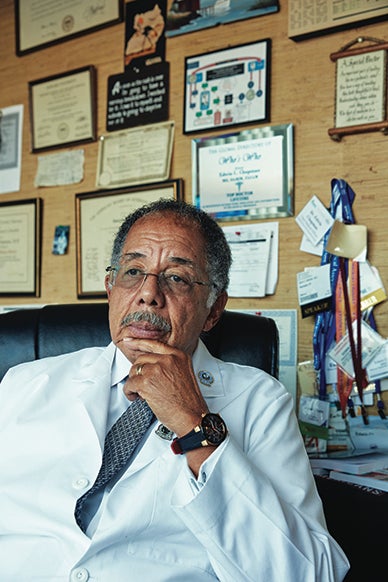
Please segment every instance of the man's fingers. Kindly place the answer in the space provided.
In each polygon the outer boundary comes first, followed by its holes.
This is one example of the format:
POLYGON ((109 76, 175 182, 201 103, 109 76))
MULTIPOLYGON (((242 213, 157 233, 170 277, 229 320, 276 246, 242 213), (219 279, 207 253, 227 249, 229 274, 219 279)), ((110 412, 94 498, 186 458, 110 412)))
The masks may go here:
POLYGON ((170 354, 175 352, 175 348, 157 340, 153 340, 134 338, 124 338, 117 343, 122 342, 124 350, 126 345, 131 349, 146 353, 170 354))

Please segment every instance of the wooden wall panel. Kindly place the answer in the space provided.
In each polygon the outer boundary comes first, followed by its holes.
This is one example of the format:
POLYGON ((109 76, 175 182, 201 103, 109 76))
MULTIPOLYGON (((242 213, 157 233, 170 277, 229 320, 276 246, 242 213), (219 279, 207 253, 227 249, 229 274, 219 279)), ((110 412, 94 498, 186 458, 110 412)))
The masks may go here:
MULTIPOLYGON (((386 22, 327 35, 296 43, 287 37, 287 2, 282 1, 279 13, 238 22, 168 39, 166 57, 170 64, 170 118, 176 122, 175 141, 171 177, 184 179, 186 198, 191 199, 191 138, 182 134, 184 56, 206 52, 266 38, 272 38, 271 124, 293 123, 295 127, 295 213, 299 212, 314 193, 328 206, 330 200, 330 182, 333 177, 346 179, 357 193, 354 208, 358 223, 368 226, 369 249, 368 255, 371 262, 379 268, 383 281, 388 285, 388 264, 387 260, 388 138, 381 133, 360 134, 346 137, 339 143, 328 138, 327 130, 333 125, 335 66, 330 59, 330 54, 361 35, 388 40, 388 31, 386 22)), ((75 193, 94 190, 98 142, 83 146, 85 153, 85 177, 81 184, 63 187, 35 189, 34 184, 38 155, 30 153, 30 129, 28 115, 28 81, 37 79, 87 65, 93 65, 97 68, 98 91, 98 134, 105 133, 106 89, 108 75, 123 72, 124 24, 120 24, 20 57, 15 54, 13 1, 2 0, 0 27, 0 107, 23 103, 25 107, 21 192, 1 195, 0 200, 5 201, 40 196, 44 202, 42 264, 42 293, 35 303, 76 302, 75 193), (70 250, 66 256, 52 256, 51 249, 54 230, 56 224, 71 224, 70 250)), ((319 265, 319 258, 298 251, 302 234, 294 221, 294 217, 279 219, 280 229, 279 279, 276 295, 262 299, 232 299, 228 305, 233 308, 266 309, 297 308, 296 274, 305 267, 319 265)), ((311 359, 313 319, 299 320, 299 361, 311 359)), ((374 309, 379 329, 384 336, 388 335, 387 302, 374 309)), ((2 304, 25 303, 27 299, 1 298, 2 304)))

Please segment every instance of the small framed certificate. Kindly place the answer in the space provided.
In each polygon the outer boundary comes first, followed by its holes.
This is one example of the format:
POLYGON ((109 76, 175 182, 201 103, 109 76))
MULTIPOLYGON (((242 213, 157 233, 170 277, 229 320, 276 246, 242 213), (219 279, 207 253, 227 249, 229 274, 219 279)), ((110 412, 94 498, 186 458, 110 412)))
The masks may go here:
POLYGON ((17 201, 0 203, 0 246, 1 250, 0 271, 0 296, 40 296, 40 254, 41 240, 40 236, 41 214, 41 199, 36 198, 17 201))
POLYGON ((67 40, 122 21, 123 17, 123 3, 119 0, 106 0, 95 2, 88 0, 73 0, 69 2, 62 0, 46 0, 42 1, 36 0, 15 0, 16 51, 18 56, 67 40))
POLYGON ((31 139, 33 152, 88 142, 96 141, 96 71, 92 65, 46 78, 29 82, 29 93, 31 124, 31 139))
POLYGON ((105 268, 109 265, 114 237, 126 216, 141 206, 162 198, 180 199, 183 195, 183 183, 181 179, 163 182, 146 184, 140 186, 76 194, 77 261, 77 289, 79 298, 102 297, 106 296, 104 284, 105 268))
POLYGON ((184 133, 190 133, 261 121, 269 121, 270 89, 270 59, 271 39, 265 39, 260 41, 204 54, 196 55, 185 58, 184 113, 184 133))
POLYGON ((164 181, 169 178, 174 135, 174 122, 169 121, 160 123, 151 124, 135 128, 119 131, 100 137, 97 168, 96 188, 114 188, 158 181, 164 181))
POLYGON ((226 134, 215 137, 199 138, 192 140, 192 181, 193 203, 220 221, 231 220, 249 220, 289 216, 293 214, 293 124, 260 127, 235 133, 226 134))

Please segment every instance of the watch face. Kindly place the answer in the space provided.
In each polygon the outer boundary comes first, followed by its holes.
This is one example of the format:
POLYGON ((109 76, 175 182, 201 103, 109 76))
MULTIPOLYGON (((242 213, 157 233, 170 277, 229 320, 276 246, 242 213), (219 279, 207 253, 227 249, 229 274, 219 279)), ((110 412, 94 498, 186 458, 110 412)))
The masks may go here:
POLYGON ((202 430, 204 434, 206 439, 210 445, 218 445, 224 441, 227 434, 226 426, 222 418, 217 414, 209 413, 204 416, 201 423, 202 430))

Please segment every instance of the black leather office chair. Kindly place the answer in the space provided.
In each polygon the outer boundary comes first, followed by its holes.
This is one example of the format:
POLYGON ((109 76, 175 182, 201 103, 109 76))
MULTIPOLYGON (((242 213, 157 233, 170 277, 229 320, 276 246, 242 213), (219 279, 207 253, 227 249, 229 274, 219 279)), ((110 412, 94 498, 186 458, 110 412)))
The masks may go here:
MULTIPOLYGON (((14 310, 0 315, 0 380, 9 368, 16 364, 74 351, 85 347, 109 345, 110 339, 108 323, 108 303, 78 303, 77 304, 47 305, 42 308, 14 310)), ((254 366, 262 369, 278 378, 278 331, 274 320, 265 317, 230 311, 225 311, 216 326, 202 337, 211 354, 223 360, 254 366)))

